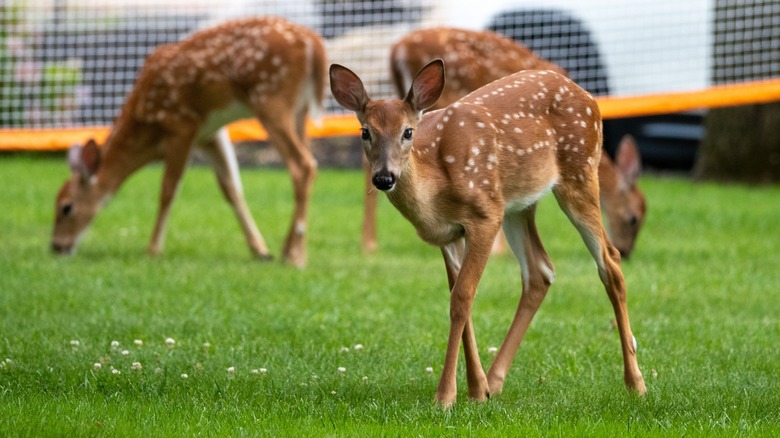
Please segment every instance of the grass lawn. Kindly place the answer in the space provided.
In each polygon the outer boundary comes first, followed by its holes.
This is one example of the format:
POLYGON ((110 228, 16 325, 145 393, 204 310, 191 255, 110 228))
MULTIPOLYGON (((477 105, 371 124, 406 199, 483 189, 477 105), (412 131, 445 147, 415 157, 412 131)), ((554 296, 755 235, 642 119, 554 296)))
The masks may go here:
MULTIPOLYGON (((309 265, 305 270, 251 260, 240 229, 207 167, 189 169, 173 209, 165 253, 157 259, 144 254, 156 213, 161 167, 150 167, 133 176, 99 216, 74 257, 61 258, 49 253, 54 197, 67 172, 65 160, 9 154, 0 158, 0 369, 0 435, 5 436, 449 436, 488 435, 510 436, 719 435, 780 436, 780 188, 753 188, 693 183, 684 179, 647 177, 641 183, 648 197, 649 216, 633 257, 623 265, 629 292, 629 309, 649 394, 639 398, 624 390, 618 335, 611 325, 612 309, 585 248, 551 197, 539 207, 540 232, 557 271, 557 279, 528 333, 501 394, 485 403, 468 402, 461 354, 458 403, 447 413, 432 403, 444 356, 449 319, 446 277, 438 249, 425 245, 386 200, 380 203, 380 252, 367 256, 360 253, 362 175, 354 171, 322 170, 316 183, 310 217, 309 265)), ((511 321, 520 293, 520 272, 511 255, 493 257, 484 275, 474 307, 474 320, 483 364, 487 368, 511 321)), ((270 247, 278 256, 290 218, 292 198, 288 176, 281 170, 249 169, 243 172, 247 200, 270 247)))

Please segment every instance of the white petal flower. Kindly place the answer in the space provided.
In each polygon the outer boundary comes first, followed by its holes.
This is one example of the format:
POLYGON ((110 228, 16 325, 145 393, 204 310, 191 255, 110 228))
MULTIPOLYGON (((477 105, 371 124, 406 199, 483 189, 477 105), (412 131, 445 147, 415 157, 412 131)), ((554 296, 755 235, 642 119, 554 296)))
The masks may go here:
POLYGON ((188 377, 189 376, 185 373, 182 373, 181 376, 182 379, 187 379, 188 377))
POLYGON ((227 372, 230 374, 234 374, 235 372, 235 367, 232 366, 227 368, 227 372))
POLYGON ((259 370, 257 369, 252 369, 251 371, 250 369, 250 374, 254 374, 255 375, 259 374, 259 370))
POLYGON ((172 338, 169 337, 165 339, 165 343, 167 347, 171 348, 175 346, 176 341, 172 338))
POLYGON ((340 347, 339 351, 342 352, 349 352, 349 347, 343 346, 341 347, 340 347))
POLYGON ((487 351, 489 351, 487 352, 493 354, 497 353, 498 350, 497 347, 489 347, 487 351))
POLYGON ((129 351, 127 350, 123 350, 122 349, 121 354, 125 356, 129 355, 129 351))
POLYGON ((207 349, 211 347, 211 346, 210 342, 204 342, 202 346, 207 349))
POLYGON ((424 370, 428 373, 432 373, 433 372, 433 368, 432 367, 428 367, 424 370))
POLYGON ((111 370, 112 374, 116 375, 121 374, 121 371, 117 369, 113 368, 111 370))
POLYGON ((119 343, 118 341, 114 340, 110 343, 111 348, 114 349, 118 348, 120 344, 119 343))
POLYGON ((78 347, 80 344, 81 343, 77 340, 71 340, 70 343, 70 345, 74 347, 78 347))
POLYGON ((367 381, 368 381, 368 377, 367 376, 363 376, 362 379, 364 382, 367 381))
POLYGON ((142 368, 142 366, 140 362, 133 362, 131 365, 131 369, 134 370, 141 370, 142 368))
POLYGON ((134 340, 134 344, 137 346, 143 346, 143 340, 139 339, 135 339, 137 340, 134 340))
POLYGON ((343 374, 344 373, 346 372, 346 368, 344 367, 339 367, 338 370, 338 372, 343 374))
POLYGON ((265 368, 260 368, 259 371, 262 374, 266 374, 268 370, 265 368))
POLYGON ((365 347, 361 344, 357 344, 355 345, 354 345, 353 349, 357 351, 361 350, 365 347))
POLYGON ((95 363, 94 362, 93 369, 96 370, 101 370, 102 368, 102 364, 99 362, 95 363))

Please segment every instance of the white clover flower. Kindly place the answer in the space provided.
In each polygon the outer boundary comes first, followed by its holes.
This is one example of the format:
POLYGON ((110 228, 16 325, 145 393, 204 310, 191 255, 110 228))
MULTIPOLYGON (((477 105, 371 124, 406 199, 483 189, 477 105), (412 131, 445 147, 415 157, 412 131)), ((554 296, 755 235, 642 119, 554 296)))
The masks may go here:
POLYGON ((332 391, 331 392, 332 395, 336 395, 336 391, 334 390, 332 391))
POLYGON ((182 379, 188 379, 188 375, 186 373, 182 373, 181 376, 182 379))
POLYGON ((362 379, 364 382, 368 381, 368 377, 367 376, 363 376, 362 379))
POLYGON ((344 367, 339 367, 338 370, 338 372, 342 374, 346 372, 346 368, 344 367))
POLYGON ((357 344, 355 345, 354 345, 353 349, 357 351, 361 350, 365 347, 361 344, 357 344))
POLYGON ((121 351, 121 355, 122 355, 126 356, 130 354, 129 350, 123 350, 121 351))
POLYGON ((137 340, 134 340, 134 344, 139 347, 143 346, 143 340, 139 339, 135 339, 137 340))
POLYGON ((165 343, 167 347, 172 348, 175 346, 176 342, 173 338, 169 337, 165 339, 165 343))
POLYGON ((340 346, 339 352, 349 352, 349 347, 343 346, 341 348, 340 346))
POLYGON ((9 358, 6 358, 5 361, 5 362, 9 364, 13 361, 9 358))
POLYGON ((250 374, 257 375, 259 374, 259 370, 257 369, 252 369, 251 371, 250 369, 250 374))
POLYGON ((117 369, 113 368, 111 370, 112 374, 117 375, 121 374, 121 371, 117 369))
POLYGON ((268 370, 265 368, 260 368, 259 371, 262 374, 266 374, 268 370))
POLYGON ((155 367, 155 372, 156 374, 160 374, 162 373, 162 369, 158 367, 156 369, 155 367))
POLYGON ((228 367, 227 370, 228 374, 232 374, 231 375, 235 373, 235 367, 231 366, 232 367, 228 367))
POLYGON ((432 373, 433 372, 433 368, 431 367, 426 367, 425 371, 428 373, 432 373))
POLYGON ((211 346, 210 342, 205 342, 202 344, 203 348, 206 348, 207 349, 211 347, 211 346))
POLYGON ((119 343, 118 341, 114 340, 110 343, 111 348, 114 349, 118 348, 120 344, 119 343))
POLYGON ((95 362, 93 366, 93 369, 97 371, 102 369, 102 364, 99 362, 95 362))
POLYGON ((498 349, 497 347, 489 347, 487 351, 489 351, 487 352, 493 354, 497 353, 498 349))
POLYGON ((140 362, 133 362, 131 365, 131 369, 134 370, 141 370, 142 368, 142 366, 140 362))

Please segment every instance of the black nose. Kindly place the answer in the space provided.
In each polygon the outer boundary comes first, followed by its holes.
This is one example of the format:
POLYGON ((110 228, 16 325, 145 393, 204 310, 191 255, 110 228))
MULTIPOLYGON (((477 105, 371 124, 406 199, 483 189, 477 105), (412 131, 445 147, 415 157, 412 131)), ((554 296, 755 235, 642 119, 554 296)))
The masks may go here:
POLYGON ((395 177, 392 173, 386 172, 388 173, 379 173, 373 176, 372 181, 373 185, 379 190, 385 191, 392 189, 396 181, 395 177))
POLYGON ((630 249, 618 248, 618 250, 621 256, 621 259, 625 260, 629 259, 630 253, 631 255, 631 251, 630 249))
POLYGON ((51 246, 52 251, 57 254, 64 255, 68 255, 72 253, 72 247, 56 243, 53 242, 51 246))

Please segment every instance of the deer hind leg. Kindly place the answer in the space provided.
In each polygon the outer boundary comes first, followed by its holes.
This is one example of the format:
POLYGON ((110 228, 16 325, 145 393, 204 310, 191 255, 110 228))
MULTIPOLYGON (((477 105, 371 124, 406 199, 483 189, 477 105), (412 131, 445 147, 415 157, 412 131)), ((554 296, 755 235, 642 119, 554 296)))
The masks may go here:
POLYGON ((589 251, 596 262, 600 279, 604 285, 614 311, 619 332, 624 362, 624 380, 627 388, 641 394, 646 392, 645 384, 637 363, 635 341, 630 326, 626 302, 626 287, 620 264, 620 254, 608 239, 602 223, 599 205, 597 177, 593 175, 584 185, 568 186, 563 182, 553 190, 558 203, 580 234, 589 251))
MULTIPOLYGON (((470 398, 481 401, 486 400, 489 395, 488 386, 488 382, 479 358, 478 349, 471 316, 469 315, 462 337, 466 362, 467 380, 470 398)), ((462 262, 465 249, 465 241, 460 239, 442 248, 442 252, 444 257, 448 278, 449 287, 451 293, 457 278, 462 262)))
POLYGON ((520 301, 510 328, 488 373, 488 380, 491 394, 498 394, 502 392, 504 382, 513 360, 528 328, 535 314, 543 301, 554 278, 554 268, 543 246, 535 224, 536 203, 522 212, 505 215, 503 224, 504 232, 520 266, 523 284, 520 301))
POLYGON ((377 248, 376 214, 378 197, 377 192, 371 181, 371 169, 364 154, 362 160, 363 164, 365 192, 364 197, 364 214, 362 232, 362 247, 364 252, 369 253, 374 252, 377 248))
POLYGON ((295 114, 288 97, 277 97, 264 100, 262 108, 256 108, 258 117, 268 132, 269 140, 279 153, 286 164, 293 184, 295 206, 292 221, 285 242, 282 253, 283 260, 291 265, 302 267, 306 265, 307 258, 305 237, 307 222, 308 206, 311 192, 316 175, 316 163, 305 137, 300 136, 298 132, 299 121, 301 117, 305 117, 306 112, 295 114), (272 109, 272 113, 264 108, 272 109))
POLYGON ((194 130, 188 129, 179 132, 175 135, 170 135, 164 139, 166 154, 164 161, 164 170, 159 207, 156 223, 148 250, 149 255, 159 255, 163 252, 165 234, 171 205, 178 190, 179 185, 189 159, 189 154, 195 134, 194 130))
POLYGON ((258 229, 245 200, 234 147, 228 136, 227 130, 223 128, 216 133, 213 137, 209 138, 197 145, 208 157, 214 170, 220 188, 224 196, 232 207, 244 232, 250 250, 255 258, 262 260, 269 260, 273 259, 261 234, 258 229))

